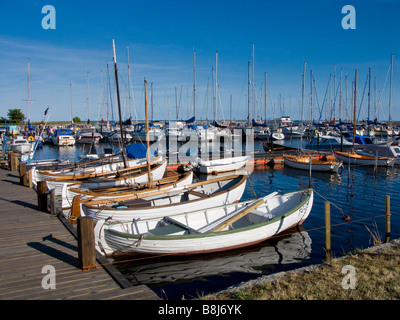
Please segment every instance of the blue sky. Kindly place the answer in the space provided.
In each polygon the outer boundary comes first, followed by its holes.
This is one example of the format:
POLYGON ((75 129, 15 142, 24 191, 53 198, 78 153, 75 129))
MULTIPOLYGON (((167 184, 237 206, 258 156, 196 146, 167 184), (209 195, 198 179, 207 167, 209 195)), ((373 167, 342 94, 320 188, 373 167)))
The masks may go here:
MULTIPOLYGON (((47 0, 43 1, 12 1, 0 0, 0 116, 6 116, 8 108, 20 108, 27 116, 27 64, 30 60, 30 112, 32 121, 40 121, 46 108, 50 106, 52 121, 69 120, 71 107, 70 84, 72 89, 72 114, 84 120, 88 105, 90 121, 106 117, 106 76, 108 63, 113 99, 111 103, 116 108, 112 54, 112 39, 115 39, 122 105, 124 117, 131 116, 144 119, 144 77, 149 82, 148 98, 150 104, 150 83, 153 82, 154 118, 162 120, 176 119, 176 91, 180 118, 185 119, 193 116, 193 50, 196 50, 196 117, 213 119, 213 82, 212 68, 216 66, 216 52, 218 52, 217 81, 218 85, 217 118, 222 121, 230 119, 230 99, 232 95, 232 119, 243 119, 247 118, 248 62, 252 60, 252 42, 255 49, 254 61, 255 115, 264 117, 264 73, 267 72, 267 118, 271 119, 285 114, 297 119, 301 117, 301 102, 303 63, 306 62, 304 118, 310 119, 310 69, 315 79, 314 119, 338 116, 338 97, 333 112, 330 106, 334 103, 334 69, 336 73, 335 87, 339 87, 340 75, 342 71, 342 94, 345 95, 345 76, 348 78, 348 110, 342 109, 342 119, 353 112, 350 108, 351 88, 356 67, 358 71, 357 100, 361 118, 366 118, 368 85, 365 91, 368 69, 372 68, 371 119, 374 112, 374 80, 376 76, 377 106, 378 120, 388 120, 389 81, 388 72, 392 52, 394 56, 393 89, 391 115, 393 120, 400 120, 400 21, 400 3, 395 0, 376 1, 364 0, 283 1, 225 0, 84 1, 47 0), (356 30, 344 30, 340 24, 344 15, 341 11, 344 5, 353 5, 356 10, 356 30), (42 7, 49 4, 56 8, 56 30, 42 29, 42 7), (127 46, 129 50, 131 89, 131 102, 128 93, 127 46), (328 103, 328 83, 332 76, 331 96, 332 104, 328 103)), ((114 108, 114 119, 118 113, 114 108)))

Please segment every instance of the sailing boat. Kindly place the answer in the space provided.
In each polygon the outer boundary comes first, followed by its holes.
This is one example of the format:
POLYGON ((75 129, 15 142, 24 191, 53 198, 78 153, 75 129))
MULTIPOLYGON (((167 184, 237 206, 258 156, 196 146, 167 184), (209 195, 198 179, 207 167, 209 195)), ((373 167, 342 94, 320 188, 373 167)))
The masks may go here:
POLYGON ((373 156, 365 155, 356 153, 354 149, 355 140, 356 132, 356 103, 357 81, 357 68, 355 71, 355 77, 354 100, 354 112, 353 135, 353 147, 351 152, 343 152, 332 150, 336 158, 344 163, 348 164, 359 165, 384 166, 390 167, 394 166, 396 158, 385 157, 377 156, 379 155, 373 156))

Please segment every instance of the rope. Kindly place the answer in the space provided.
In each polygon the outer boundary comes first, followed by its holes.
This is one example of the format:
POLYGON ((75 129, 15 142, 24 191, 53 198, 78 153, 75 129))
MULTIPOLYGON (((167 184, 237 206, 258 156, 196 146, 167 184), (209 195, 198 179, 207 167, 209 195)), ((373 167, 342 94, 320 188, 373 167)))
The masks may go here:
POLYGON ((327 199, 319 193, 314 189, 312 189, 315 193, 325 200, 329 202, 336 208, 340 211, 341 211, 342 215, 342 216, 346 216, 343 211, 342 208, 339 207, 327 199))

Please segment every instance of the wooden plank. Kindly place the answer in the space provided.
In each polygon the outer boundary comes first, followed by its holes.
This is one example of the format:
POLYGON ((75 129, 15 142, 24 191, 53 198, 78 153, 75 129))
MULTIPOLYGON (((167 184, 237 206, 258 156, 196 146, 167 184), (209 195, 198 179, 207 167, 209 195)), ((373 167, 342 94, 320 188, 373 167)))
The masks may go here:
POLYGON ((160 299, 157 295, 146 286, 134 286, 105 258, 96 251, 98 267, 84 272, 79 267, 76 230, 64 217, 57 217, 37 210, 37 200, 35 191, 19 184, 19 174, 10 174, 10 171, 0 170, 0 191, 2 195, 0 203, 0 271, 2 284, 0 288, 0 300, 6 300, 15 299, 19 300, 94 299, 160 299), (41 272, 44 265, 50 265, 54 267, 56 272, 56 290, 45 290, 42 286, 42 280, 47 275, 41 272))

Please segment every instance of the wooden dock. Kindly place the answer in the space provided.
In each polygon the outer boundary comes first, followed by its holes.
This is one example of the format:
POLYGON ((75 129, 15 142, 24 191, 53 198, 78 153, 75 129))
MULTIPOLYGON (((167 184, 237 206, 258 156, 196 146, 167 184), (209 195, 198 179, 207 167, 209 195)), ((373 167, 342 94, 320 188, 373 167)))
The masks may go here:
POLYGON ((98 266, 88 271, 82 271, 78 264, 77 240, 74 234, 74 229, 63 223, 63 219, 37 210, 37 196, 34 190, 19 184, 19 176, 18 172, 0 168, 0 300, 145 300, 158 300, 162 299, 146 286, 132 286, 119 272, 115 267, 102 257, 98 256, 98 266), (51 284, 55 284, 55 289, 52 288, 51 284))

